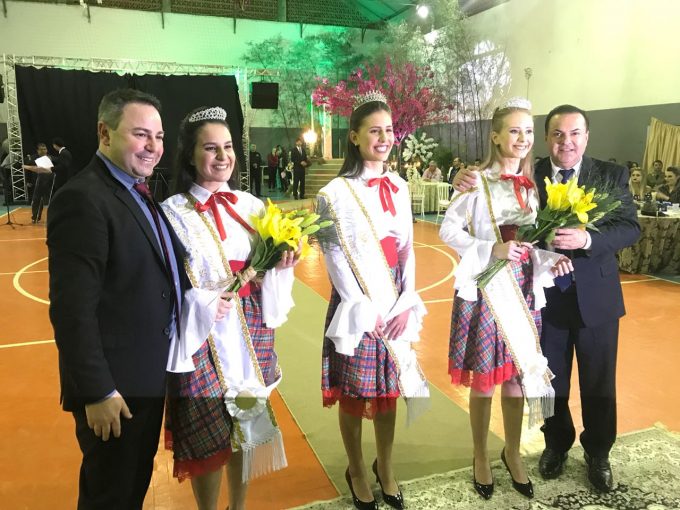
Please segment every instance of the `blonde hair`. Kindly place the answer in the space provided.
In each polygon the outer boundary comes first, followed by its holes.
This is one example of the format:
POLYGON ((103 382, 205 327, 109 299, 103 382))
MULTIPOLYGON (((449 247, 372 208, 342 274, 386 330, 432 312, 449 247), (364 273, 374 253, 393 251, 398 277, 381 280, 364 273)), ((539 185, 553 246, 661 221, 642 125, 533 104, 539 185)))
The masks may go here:
MULTIPOLYGON (((488 151, 486 157, 480 165, 482 169, 488 168, 501 160, 501 154, 499 148, 493 142, 491 133, 500 133, 504 125, 504 119, 513 112, 522 112, 532 116, 530 110, 520 107, 512 106, 495 108, 491 121, 491 127, 489 135, 488 151)), ((532 180, 534 172, 533 165, 533 147, 521 161, 519 165, 522 175, 532 180)))

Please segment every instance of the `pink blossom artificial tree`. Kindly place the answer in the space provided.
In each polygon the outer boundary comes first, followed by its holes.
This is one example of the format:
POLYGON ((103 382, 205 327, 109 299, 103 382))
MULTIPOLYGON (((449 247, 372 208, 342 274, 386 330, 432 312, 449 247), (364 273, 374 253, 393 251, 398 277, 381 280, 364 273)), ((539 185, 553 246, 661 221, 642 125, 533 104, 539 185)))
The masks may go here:
POLYGON ((420 127, 444 120, 447 112, 453 106, 445 104, 444 96, 429 86, 434 74, 429 68, 419 68, 410 63, 394 66, 388 57, 383 64, 367 65, 351 72, 348 78, 332 85, 327 78, 317 78, 318 84, 312 95, 314 103, 318 106, 324 105, 330 113, 349 116, 352 111, 354 96, 374 89, 383 92, 392 111, 392 115, 395 143, 399 148, 399 156, 401 156, 401 142, 420 127))

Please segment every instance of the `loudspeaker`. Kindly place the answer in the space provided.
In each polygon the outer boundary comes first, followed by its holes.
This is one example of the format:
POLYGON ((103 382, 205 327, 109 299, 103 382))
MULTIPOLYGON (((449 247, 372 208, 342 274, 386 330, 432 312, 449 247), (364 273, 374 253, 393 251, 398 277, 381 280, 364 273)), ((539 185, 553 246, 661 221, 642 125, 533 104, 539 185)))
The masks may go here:
POLYGON ((251 88, 250 103, 252 108, 257 109, 278 109, 278 100, 279 84, 270 82, 251 82, 251 88))

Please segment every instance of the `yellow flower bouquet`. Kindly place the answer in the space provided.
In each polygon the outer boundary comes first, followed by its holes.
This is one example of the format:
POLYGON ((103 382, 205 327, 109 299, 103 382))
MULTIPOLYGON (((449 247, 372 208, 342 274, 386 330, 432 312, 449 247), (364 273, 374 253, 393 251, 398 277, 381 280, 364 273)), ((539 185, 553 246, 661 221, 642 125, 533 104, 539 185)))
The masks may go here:
POLYGON ((262 215, 252 215, 252 219, 254 228, 258 235, 255 244, 252 249, 248 266, 236 274, 233 282, 227 288, 227 292, 237 292, 244 285, 256 277, 263 277, 265 272, 275 267, 281 259, 284 251, 291 249, 300 251, 299 260, 306 258, 311 252, 310 240, 321 229, 326 228, 332 225, 332 221, 319 221, 319 215, 303 209, 284 212, 268 199, 267 206, 262 215))
MULTIPOLYGON (((598 232, 595 222, 603 220, 621 206, 620 192, 605 183, 598 187, 593 186, 586 190, 586 186, 578 186, 576 178, 572 178, 566 183, 553 183, 546 177, 545 181, 547 197, 547 205, 539 211, 534 224, 525 225, 519 228, 515 239, 520 242, 536 243, 540 242, 551 243, 554 238, 556 229, 563 228, 584 228, 598 232)), ((478 288, 483 289, 503 267, 508 264, 509 260, 501 259, 493 262, 483 271, 475 277, 478 288)))

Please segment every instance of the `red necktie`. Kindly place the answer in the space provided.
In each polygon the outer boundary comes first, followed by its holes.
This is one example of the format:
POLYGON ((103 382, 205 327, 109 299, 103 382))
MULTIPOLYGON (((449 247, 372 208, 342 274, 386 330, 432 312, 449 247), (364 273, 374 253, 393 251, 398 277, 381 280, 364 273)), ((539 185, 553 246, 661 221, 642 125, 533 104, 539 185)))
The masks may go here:
POLYGON ((175 318, 179 327, 179 322, 180 318, 179 311, 179 298, 175 284, 175 280, 170 259, 169 251, 166 244, 165 237, 162 230, 158 210, 152 194, 148 186, 145 182, 138 182, 132 186, 143 198, 150 212, 157 230, 159 240, 165 263, 167 274, 171 281, 172 288, 174 289, 173 293, 175 297, 175 318))
POLYGON ((398 187, 387 177, 381 177, 377 178, 368 179, 368 186, 374 186, 379 185, 378 189, 382 207, 385 212, 389 211, 394 216, 396 216, 396 211, 392 197, 392 193, 398 192, 398 187))
POLYGON ((524 200, 522 196, 521 189, 522 188, 526 189, 527 191, 534 188, 534 183, 528 178, 522 175, 503 174, 500 178, 503 180, 512 180, 513 182, 514 192, 521 209, 527 209, 528 207, 524 200))
POLYGON ((221 215, 218 209, 218 203, 222 204, 228 214, 250 233, 255 233, 254 229, 242 218, 238 214, 231 206, 231 204, 237 204, 238 198, 234 193, 228 192, 214 192, 206 202, 202 204, 198 202, 194 205, 198 212, 204 212, 209 209, 212 211, 219 234, 222 241, 226 240, 226 233, 222 222, 221 215))

